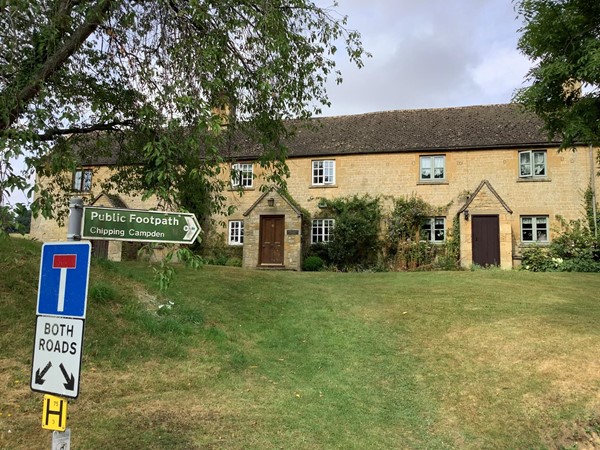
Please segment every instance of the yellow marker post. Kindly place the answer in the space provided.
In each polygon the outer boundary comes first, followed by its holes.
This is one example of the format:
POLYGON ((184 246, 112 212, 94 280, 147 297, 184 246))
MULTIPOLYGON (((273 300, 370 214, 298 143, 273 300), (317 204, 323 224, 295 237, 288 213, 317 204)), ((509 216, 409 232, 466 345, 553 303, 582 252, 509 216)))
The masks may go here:
POLYGON ((65 431, 66 427, 68 401, 60 397, 47 394, 43 398, 42 428, 57 431, 65 431))

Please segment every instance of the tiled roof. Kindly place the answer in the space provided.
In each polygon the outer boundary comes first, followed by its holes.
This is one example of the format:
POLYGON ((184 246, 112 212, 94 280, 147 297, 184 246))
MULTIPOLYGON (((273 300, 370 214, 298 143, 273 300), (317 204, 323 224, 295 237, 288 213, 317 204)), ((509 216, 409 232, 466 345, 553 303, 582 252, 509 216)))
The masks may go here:
POLYGON ((316 127, 311 129, 299 129, 295 137, 288 142, 289 156, 306 156, 413 151, 438 151, 446 149, 472 149, 545 146, 549 144, 547 136, 542 129, 542 122, 535 115, 523 111, 517 104, 491 105, 436 109, 401 110, 314 119, 316 127))
MULTIPOLYGON (((458 149, 532 148, 559 144, 559 142, 549 142, 538 117, 514 104, 488 105, 433 109, 398 110, 352 115, 317 118, 311 119, 308 127, 300 126, 292 137, 287 140, 288 157, 322 157, 348 154, 406 152, 411 151, 442 151, 458 149)), ((238 135, 223 150, 224 157, 235 159, 253 159, 260 156, 261 148, 238 135)), ((101 157, 97 155, 87 163, 108 165, 116 163, 116 155, 101 157)))

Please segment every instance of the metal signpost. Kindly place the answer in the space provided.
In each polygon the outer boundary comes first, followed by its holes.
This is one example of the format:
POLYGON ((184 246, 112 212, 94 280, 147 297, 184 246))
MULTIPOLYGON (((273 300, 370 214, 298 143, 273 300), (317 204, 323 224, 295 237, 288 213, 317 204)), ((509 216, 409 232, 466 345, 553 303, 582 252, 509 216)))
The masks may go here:
POLYGON ((68 401, 50 394, 73 398, 78 397, 81 366, 91 252, 91 242, 79 242, 80 239, 109 240, 185 244, 193 243, 200 232, 200 226, 194 214, 188 213, 85 207, 81 198, 72 198, 67 235, 68 242, 44 243, 42 250, 38 290, 36 326, 32 362, 31 381, 30 385, 32 390, 45 393, 42 415, 42 427, 53 430, 52 450, 70 450, 71 431, 66 426, 68 401))
POLYGON ((84 207, 82 231, 82 238, 100 240, 114 240, 144 242, 184 244, 190 244, 194 242, 200 232, 200 226, 194 214, 188 213, 137 210, 129 209, 91 207, 84 207))
POLYGON ((63 397, 78 398, 79 387, 91 253, 91 242, 79 242, 81 225, 82 199, 72 199, 67 236, 68 242, 45 243, 42 247, 36 314, 36 325, 32 361, 31 379, 30 386, 32 390, 45 393, 42 414, 42 428, 53 430, 52 450, 70 450, 70 429, 66 428, 68 400, 51 394, 56 394, 63 397))
POLYGON ((84 322, 86 311, 91 249, 90 242, 60 242, 58 243, 45 243, 42 248, 38 293, 36 326, 32 362, 31 390, 74 398, 78 397, 84 328, 84 322))

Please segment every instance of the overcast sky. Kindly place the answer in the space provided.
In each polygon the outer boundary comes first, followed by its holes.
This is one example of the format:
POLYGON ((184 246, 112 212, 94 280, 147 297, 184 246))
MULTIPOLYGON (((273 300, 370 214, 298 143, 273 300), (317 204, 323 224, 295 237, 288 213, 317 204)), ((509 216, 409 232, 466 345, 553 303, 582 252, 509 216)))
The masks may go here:
MULTIPOLYGON (((361 33, 364 46, 373 56, 365 61, 365 67, 359 70, 339 54, 344 81, 339 87, 332 83, 328 89, 332 107, 323 111, 323 115, 340 115, 399 109, 434 108, 485 104, 506 103, 510 101, 516 88, 522 87, 530 62, 516 50, 521 22, 517 17, 512 0, 338 0, 337 12, 348 17, 348 28, 355 29, 361 33)), ((333 0, 317 0, 318 6, 332 6, 333 0)))

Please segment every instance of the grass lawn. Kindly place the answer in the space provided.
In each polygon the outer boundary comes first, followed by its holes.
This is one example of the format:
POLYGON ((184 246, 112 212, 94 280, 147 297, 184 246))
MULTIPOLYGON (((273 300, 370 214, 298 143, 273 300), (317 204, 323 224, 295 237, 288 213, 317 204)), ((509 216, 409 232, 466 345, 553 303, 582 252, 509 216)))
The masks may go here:
MULTIPOLYGON (((73 449, 463 449, 600 449, 600 274, 534 273, 492 270, 467 272, 385 273, 296 273, 207 266, 198 271, 178 269, 174 285, 165 295, 156 291, 151 268, 142 263, 92 263, 80 396, 68 406, 73 449)), ((41 394, 29 390, 40 245, 15 239, 3 239, 0 248, 0 449, 50 449, 50 432, 41 428, 41 394)))

